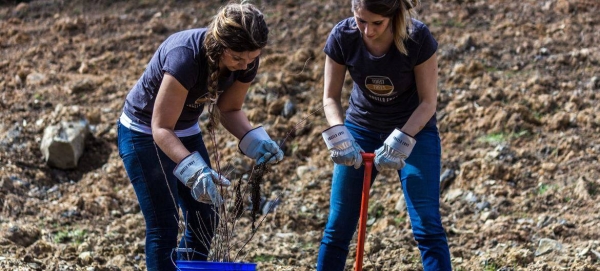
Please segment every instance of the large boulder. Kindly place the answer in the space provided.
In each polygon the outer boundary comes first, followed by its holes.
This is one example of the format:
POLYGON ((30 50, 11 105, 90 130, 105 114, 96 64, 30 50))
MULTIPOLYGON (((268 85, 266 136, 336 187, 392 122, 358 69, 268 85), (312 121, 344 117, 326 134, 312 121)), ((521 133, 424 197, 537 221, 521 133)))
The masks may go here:
POLYGON ((81 157, 84 151, 86 137, 89 133, 89 129, 87 124, 84 120, 80 122, 62 122, 59 124, 46 127, 44 133, 40 148, 47 165, 61 169, 72 169, 77 167, 79 158, 81 157))

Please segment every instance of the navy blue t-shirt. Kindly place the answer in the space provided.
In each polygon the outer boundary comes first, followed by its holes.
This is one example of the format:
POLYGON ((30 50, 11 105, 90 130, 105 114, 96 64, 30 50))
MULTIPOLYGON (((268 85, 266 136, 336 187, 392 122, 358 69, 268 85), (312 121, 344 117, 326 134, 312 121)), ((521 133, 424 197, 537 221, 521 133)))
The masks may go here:
MULTIPOLYGON (((196 101, 207 96, 208 90, 207 86, 208 72, 208 66, 206 56, 202 44, 205 38, 206 28, 201 28, 177 32, 167 38, 159 47, 148 64, 143 74, 127 95, 124 107, 124 112, 132 121, 149 127, 151 123, 152 113, 156 97, 165 72, 167 72, 176 78, 188 91, 184 108, 175 126, 175 130, 183 130, 198 124, 198 119, 204 107, 204 103, 196 103, 196 101)), ((247 70, 222 73, 219 79, 218 88, 222 92, 232 85, 235 80, 246 83, 251 82, 256 75, 259 62, 257 57, 255 63, 251 63, 247 70)))
MULTIPOLYGON (((346 115, 346 119, 358 125, 377 132, 388 133, 403 126, 419 104, 414 73, 414 67, 426 61, 436 52, 438 44, 424 23, 413 19, 413 28, 408 39, 404 42, 409 55, 403 55, 394 44, 384 56, 376 57, 369 53, 358 28, 355 19, 351 17, 341 21, 333 28, 327 40, 324 51, 332 60, 347 67, 349 73, 354 82, 346 115)), ((436 126, 436 118, 435 114, 425 126, 436 126)))

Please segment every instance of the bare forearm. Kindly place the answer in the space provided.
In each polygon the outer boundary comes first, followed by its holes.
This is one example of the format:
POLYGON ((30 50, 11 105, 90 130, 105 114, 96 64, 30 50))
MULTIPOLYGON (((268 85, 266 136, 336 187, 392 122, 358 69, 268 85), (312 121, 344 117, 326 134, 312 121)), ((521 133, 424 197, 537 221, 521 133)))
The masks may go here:
POLYGON ((425 125, 431 118, 434 114, 436 110, 436 102, 421 102, 409 119, 401 129, 404 132, 410 135, 414 136, 423 129, 425 125))
POLYGON ((189 150, 187 150, 173 131, 173 130, 161 128, 154 128, 153 131, 153 136, 154 140, 160 149, 172 160, 177 163, 190 154, 189 150))
POLYGON ((233 110, 235 111, 221 112, 221 123, 226 130, 239 139, 250 130, 253 128, 248 119, 245 113, 241 110, 233 110))
POLYGON ((345 116, 340 101, 335 99, 329 98, 325 98, 323 99, 324 109, 325 115, 329 125, 331 126, 344 123, 345 116))
POLYGON ((404 132, 414 136, 415 135, 424 128, 425 124, 429 121, 436 111, 437 103, 437 85, 438 77, 437 58, 435 53, 430 58, 421 64, 415 67, 415 78, 418 92, 420 99, 420 103, 407 122, 401 129, 404 132))
POLYGON ((323 97, 324 112, 330 126, 336 125, 344 123, 345 117, 341 104, 341 95, 346 71, 346 67, 335 62, 327 56, 325 66, 324 90, 323 97))

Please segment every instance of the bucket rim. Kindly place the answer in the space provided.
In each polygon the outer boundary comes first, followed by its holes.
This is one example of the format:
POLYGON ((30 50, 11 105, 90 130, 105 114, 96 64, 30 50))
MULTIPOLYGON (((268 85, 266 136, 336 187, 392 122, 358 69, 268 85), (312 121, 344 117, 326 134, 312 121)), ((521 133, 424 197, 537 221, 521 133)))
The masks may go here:
POLYGON ((175 261, 178 266, 181 265, 200 265, 221 266, 256 266, 257 264, 258 263, 244 262, 217 262, 211 261, 191 260, 177 260, 175 261))

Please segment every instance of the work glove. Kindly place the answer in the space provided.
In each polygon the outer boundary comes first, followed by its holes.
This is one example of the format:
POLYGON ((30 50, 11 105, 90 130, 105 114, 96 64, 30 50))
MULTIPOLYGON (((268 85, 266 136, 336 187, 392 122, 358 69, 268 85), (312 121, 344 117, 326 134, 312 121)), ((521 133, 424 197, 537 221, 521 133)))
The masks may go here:
POLYGON ((388 169, 401 170, 405 165, 405 160, 411 153, 416 141, 413 137, 397 129, 395 129, 387 138, 382 146, 375 151, 374 164, 377 170, 388 169))
POLYGON ((361 152, 364 152, 360 146, 358 145, 349 131, 344 125, 339 124, 330 127, 324 131, 322 133, 323 138, 330 153, 330 155, 334 163, 348 166, 352 166, 356 169, 360 168, 362 161, 362 157, 361 152))
POLYGON ((223 199, 219 193, 217 185, 228 186, 232 183, 228 179, 222 176, 208 166, 197 151, 195 151, 183 159, 175 168, 173 172, 176 177, 189 188, 194 199, 200 202, 221 206, 223 203, 223 199))
POLYGON ((271 139, 262 126, 260 126, 249 131, 243 136, 238 145, 239 150, 245 155, 256 160, 256 165, 264 163, 273 164, 282 160, 284 155, 283 152, 275 142, 271 139))

